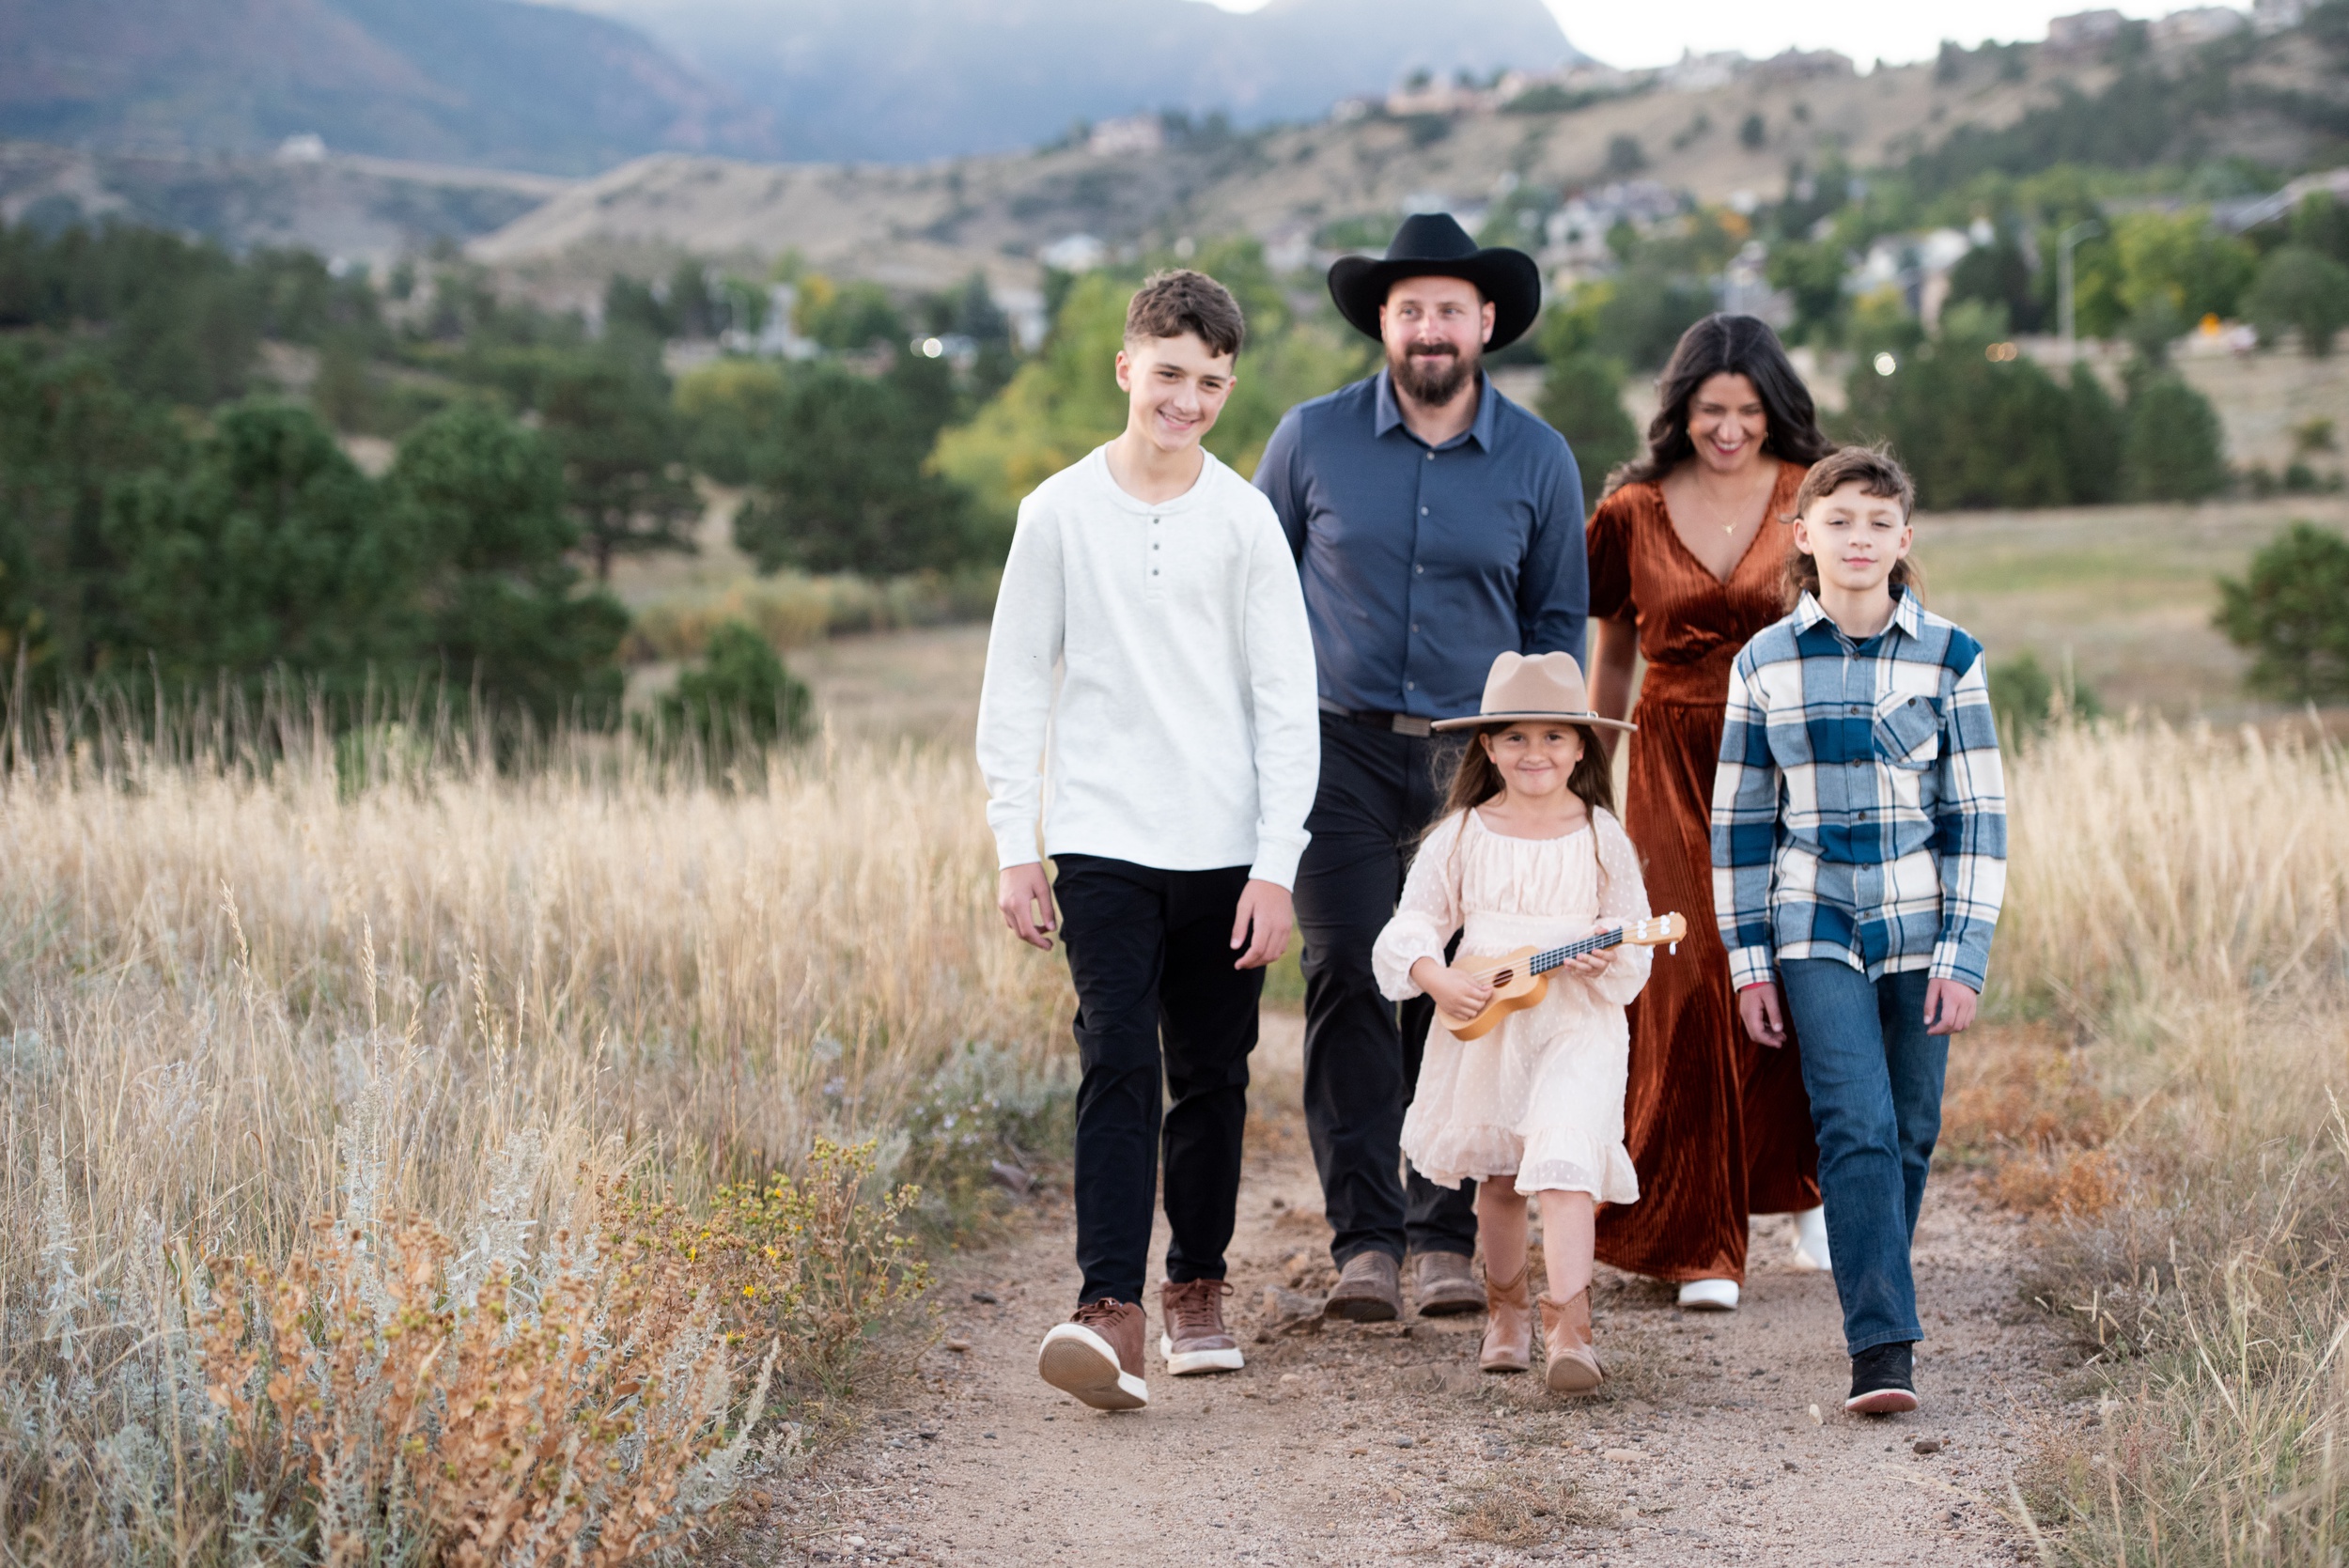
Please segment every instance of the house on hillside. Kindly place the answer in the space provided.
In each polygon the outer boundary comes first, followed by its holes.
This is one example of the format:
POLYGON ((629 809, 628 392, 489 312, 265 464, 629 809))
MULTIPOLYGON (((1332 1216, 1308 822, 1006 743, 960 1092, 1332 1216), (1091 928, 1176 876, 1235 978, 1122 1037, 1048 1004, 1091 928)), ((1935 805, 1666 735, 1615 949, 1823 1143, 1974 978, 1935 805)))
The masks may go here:
POLYGON ((1167 138, 1163 116, 1154 113, 1112 118, 1095 124, 1087 139, 1087 150, 1096 157, 1153 154, 1164 149, 1167 138))
POLYGON ((1655 79, 1668 90, 1687 92, 1707 91, 1727 85, 1745 72, 1751 63, 1742 53, 1734 50, 1699 54, 1685 49, 1681 60, 1661 70, 1655 79))
POLYGON ((2151 23, 2151 35, 2156 41, 2184 46, 2201 45, 2230 35, 2248 25, 2249 22, 2243 12, 2229 7, 2206 6, 2178 10, 2151 23))
POLYGON ((2069 55, 2091 55, 2102 51, 2119 37, 2126 19, 2117 9, 2100 8, 2052 18, 2048 23, 2047 47, 2051 53, 2069 55))
POLYGON ((1681 194, 1657 180, 1643 179, 1613 183, 1572 194, 1544 220, 1542 263, 1569 281, 1611 271, 1616 261, 1606 239, 1617 222, 1626 223, 1643 235, 1681 213, 1684 204, 1681 194))
POLYGON ((1847 294, 1867 295, 1888 287, 1898 290, 1906 308, 1925 324, 1936 322, 1949 295, 1951 271, 1971 249, 1995 242, 1997 233, 1987 220, 1977 219, 1968 230, 1939 228, 1921 234, 1887 235, 1875 240, 1844 282, 1847 294))
POLYGON ((1857 67, 1851 58, 1834 50, 1805 51, 1790 47, 1778 54, 1752 65, 1748 73, 1760 81, 1784 83, 1854 76, 1857 67))

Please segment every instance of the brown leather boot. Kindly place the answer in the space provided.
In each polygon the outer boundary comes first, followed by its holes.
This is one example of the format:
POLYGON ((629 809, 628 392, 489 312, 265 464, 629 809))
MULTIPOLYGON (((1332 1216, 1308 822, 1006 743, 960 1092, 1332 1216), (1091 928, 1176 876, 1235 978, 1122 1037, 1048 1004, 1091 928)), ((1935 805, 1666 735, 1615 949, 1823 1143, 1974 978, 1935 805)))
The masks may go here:
POLYGON ((1421 1317, 1431 1317, 1471 1313, 1485 1309, 1486 1293, 1477 1282, 1469 1256, 1455 1252, 1425 1251, 1413 1254, 1409 1260, 1416 1311, 1421 1317))
POLYGON ((1339 1282, 1325 1300, 1325 1317, 1356 1322, 1391 1322, 1401 1316, 1402 1301, 1398 1263, 1389 1254, 1375 1250, 1358 1253, 1345 1264, 1339 1282))
POLYGON ((1522 1264, 1514 1281, 1496 1282, 1487 1271, 1486 1296, 1488 1319, 1480 1352, 1480 1368, 1487 1374, 1521 1373, 1530 1369, 1532 1329, 1532 1309, 1528 1281, 1528 1266, 1522 1264))
POLYGON ((1546 1385, 1552 1393, 1585 1393, 1597 1389, 1603 1381, 1603 1374, 1593 1345, 1588 1286, 1565 1302, 1557 1302, 1545 1294, 1539 1300, 1546 1352, 1546 1385))

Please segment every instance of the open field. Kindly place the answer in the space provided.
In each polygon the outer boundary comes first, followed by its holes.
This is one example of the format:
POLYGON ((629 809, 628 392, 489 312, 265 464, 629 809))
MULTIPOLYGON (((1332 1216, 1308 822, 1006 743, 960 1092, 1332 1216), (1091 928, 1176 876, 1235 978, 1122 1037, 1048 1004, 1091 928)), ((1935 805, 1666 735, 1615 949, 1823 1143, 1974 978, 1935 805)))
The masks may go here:
POLYGON ((836 742, 721 778, 596 742, 563 748, 540 772, 505 777, 395 730, 371 753, 304 746, 264 773, 236 733, 193 727, 177 759, 124 748, 22 751, 0 790, 0 1560, 244 1561, 255 1529, 295 1542, 350 1528, 392 1560, 518 1511, 542 1545, 581 1529, 616 1553, 634 1504, 565 1479, 607 1441, 656 1494, 664 1452, 684 1485, 646 1503, 666 1529, 723 1499, 742 1468, 763 1349, 780 1334, 779 1416, 819 1420, 863 1327, 902 1279, 894 1209, 866 1209, 896 1177, 947 1173, 1050 1087, 1066 983, 1053 964, 995 939, 990 847, 967 761, 836 742), (333 1467, 396 1453, 419 1421, 455 1443, 461 1403, 504 1357, 493 1402, 518 1423, 479 1437, 439 1498, 378 1469, 358 1480, 333 1467), (384 1358, 400 1334, 455 1335, 442 1373, 384 1358), (823 1140, 878 1140, 870 1173, 820 1157, 823 1140), (754 1201, 723 1188, 792 1171, 811 1183, 754 1201), (587 1451, 539 1449, 524 1433, 581 1435, 587 1451), (474 1339, 508 1307, 525 1337, 474 1339), (337 1349, 305 1367, 303 1321, 337 1349), (262 1517, 236 1515, 231 1494, 258 1487, 262 1517))
POLYGON ((2199 505, 2130 505, 2050 511, 1928 514, 1919 519, 1917 554, 1925 567, 1928 603, 1981 636, 1996 660, 2029 649, 2053 673, 2067 660, 2109 709, 2139 707, 2178 718, 2198 714, 2232 721, 2274 712, 2243 694, 2239 681, 2247 661, 2210 624, 2217 603, 2217 576, 2241 573, 2253 551, 2293 519, 2305 518, 2335 529, 2349 527, 2349 502, 2326 496, 2223 502, 2199 505))
MULTIPOLYGON (((2050 511, 1930 514, 1920 517, 1918 552, 1926 568, 1929 603, 1981 635, 1996 660, 2029 650, 2052 673, 2067 661, 2110 710, 2139 708, 2182 720, 2198 714, 2221 722, 2272 718, 2282 710, 2241 691, 2246 659, 2211 625, 2219 574, 2240 574, 2255 550, 2295 518, 2349 531, 2349 498, 2304 495, 2187 505, 2146 505, 2050 511)), ((985 627, 966 625, 815 641, 786 653, 793 669, 813 684, 822 710, 843 734, 969 743, 984 660, 985 627)), ((748 577, 716 555, 625 570, 619 581, 632 599, 701 594, 714 600, 748 577)))
MULTIPOLYGON (((547 1302, 625 1312, 631 1203, 678 1203, 660 1344, 717 1380, 670 1414, 608 1359, 566 1384, 538 1367, 530 1421, 607 1409, 671 1434, 684 1493, 714 1508, 747 1476, 788 1477, 803 1421, 837 1432, 843 1378, 883 1303, 854 1281, 908 1280, 856 1205, 793 1240, 786 1305, 742 1319, 739 1179, 800 1172, 794 1203, 951 1172, 1004 1152, 1004 1119, 1043 1114, 1067 1070, 1066 973, 998 930, 979 788, 967 751, 985 631, 969 626, 825 641, 795 651, 829 728, 802 753, 718 772, 602 742, 565 742, 537 772, 500 776, 472 762, 464 738, 387 729, 339 752, 302 738, 268 770, 235 727, 183 729, 170 756, 121 743, 57 750, 27 728, 0 795, 0 1559, 174 1563, 237 1557, 233 1497, 268 1460, 274 1529, 309 1540, 301 1441, 379 1453, 398 1431, 381 1388, 316 1356, 381 1340, 366 1302, 403 1287, 380 1259, 437 1255, 456 1343, 492 1355, 478 1312, 509 1277, 534 1345, 563 1343, 547 1302), (757 1449, 744 1426, 768 1331, 788 1344, 757 1449), (306 1305, 259 1339, 224 1305, 292 1287, 306 1305), (877 1140, 872 1176, 826 1177, 820 1138, 877 1140), (805 1251, 818 1232, 847 1235, 848 1295, 805 1251)), ((2059 1560, 2199 1562, 2324 1563, 2349 1529, 2349 1470, 2326 1458, 2349 1424, 2342 1343, 2349 1138, 2333 1097, 2349 1092, 2349 779, 2341 757, 2283 714, 2248 737, 2123 723, 2034 740, 2013 768, 2015 878, 1990 999, 2002 1022, 1956 1053, 1949 1125, 1951 1259, 1950 1381, 1918 1431, 1956 1431, 1973 1511, 1909 1522, 1945 1550, 1995 1556, 2036 1528, 2059 1560), (2033 1215, 2022 1251, 1985 1249, 2033 1215)), ((1423 1381, 1433 1345, 1377 1339, 1265 1351, 1287 1420, 1364 1412, 1456 1460, 1449 1480, 1408 1463, 1357 1498, 1411 1541, 1502 1529, 1509 1487, 1600 1484, 1587 1447, 1613 1430, 1709 1488, 1710 1420, 1747 1421, 1711 1389, 1710 1354, 1788 1367, 1807 1389, 1833 1371, 1819 1281, 1788 1279, 1786 1307, 1739 1319, 1734 1344, 1684 1344, 1629 1284, 1615 1306, 1641 1407, 1582 1422, 1423 1381)), ((2253 716, 2201 628, 2210 582, 2289 515, 2349 523, 2339 502, 1926 519, 1935 599, 2004 646, 2072 654, 2109 704, 2253 716)), ((977 1265, 1014 1310, 972 1339, 983 1357, 956 1400, 1010 1400, 1038 1422, 1019 1361, 1050 1305, 1056 1238, 977 1265)), ((1248 1247, 1257 1293, 1319 1247, 1271 1052, 1257 1179, 1288 1217, 1248 1247)), ((1540 1525, 1550 1545, 1671 1558, 1678 1500, 1650 1487, 1636 1508, 1540 1525)), ((1785 1506, 1770 1557, 1810 1561, 1798 1488, 1705 1519, 1726 1543, 1785 1506)), ((1280 1561, 1306 1554, 1192 1515, 1170 1492, 1167 1528, 1280 1561)), ((431 1528, 462 1531, 504 1507, 489 1465, 431 1528)), ((405 1540, 397 1468, 363 1488, 374 1540, 405 1540)), ((521 1497, 545 1532, 610 1516, 554 1511, 545 1478, 521 1497)), ((1360 1455, 1286 1479, 1349 1497, 1360 1455)), ((848 1472, 821 1467, 791 1496, 816 1497, 848 1472)), ((1177 1485, 1175 1467, 1143 1466, 1135 1485, 1177 1485)))

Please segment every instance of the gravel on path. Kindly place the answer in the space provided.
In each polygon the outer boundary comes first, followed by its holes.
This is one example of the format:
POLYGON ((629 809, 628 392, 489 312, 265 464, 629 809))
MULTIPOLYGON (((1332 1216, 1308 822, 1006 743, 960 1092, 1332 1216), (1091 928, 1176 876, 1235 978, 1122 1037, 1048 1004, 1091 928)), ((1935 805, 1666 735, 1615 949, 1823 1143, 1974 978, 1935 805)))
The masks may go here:
POLYGON ((2019 1222, 1982 1201, 1967 1179, 1937 1179, 1920 1227, 1917 1256, 1927 1341, 1919 1350, 1920 1413, 1884 1420, 1843 1415, 1848 1374, 1832 1281, 1788 1267, 1790 1222, 1758 1218, 1744 1307, 1733 1313, 1683 1312, 1669 1287, 1603 1269, 1595 1293, 1595 1333, 1610 1379, 1598 1395, 1575 1401, 1548 1396, 1532 1376, 1481 1376, 1474 1363, 1481 1316, 1361 1326, 1283 1321, 1332 1281, 1318 1191, 1298 1110, 1299 1021, 1268 1012, 1252 1094, 1251 1142, 1226 1307, 1249 1358, 1243 1372, 1176 1380, 1159 1366, 1157 1304, 1151 1303, 1149 1408, 1115 1416, 1088 1410, 1038 1380, 1034 1361, 1040 1336, 1073 1308, 1077 1284, 1066 1204, 1040 1199, 1035 1221, 1015 1243, 952 1261, 940 1290, 942 1335, 854 1442, 789 1488, 741 1560, 774 1563, 922 1562, 982 1565, 1229 1563, 2015 1564, 2030 1554, 2005 1513, 2011 1477, 2056 1410, 2061 1347, 2016 1296, 2019 1222))

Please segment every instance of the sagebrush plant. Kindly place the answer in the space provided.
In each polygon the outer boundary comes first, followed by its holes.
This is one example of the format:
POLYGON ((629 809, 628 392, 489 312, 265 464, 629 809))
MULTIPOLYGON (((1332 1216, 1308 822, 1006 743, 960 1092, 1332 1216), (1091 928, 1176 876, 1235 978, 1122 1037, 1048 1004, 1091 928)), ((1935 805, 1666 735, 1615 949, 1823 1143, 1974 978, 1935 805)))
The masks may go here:
MULTIPOLYGON (((2014 758, 2010 912, 1999 938, 2003 1007, 2046 1020, 2034 1103, 2055 1122, 2010 1121, 2053 1159, 2029 1293, 2072 1328, 2104 1395, 2093 1434, 2056 1439, 2015 1499, 2045 1559, 2088 1564, 2337 1566, 2349 1544, 2349 757, 2315 731, 2275 734, 2060 722, 2014 758)), ((1998 1073, 1981 1090, 1995 1126, 1998 1073)))
POLYGON ((70 722, 13 727, 0 800, 0 1559, 71 1562, 601 1560, 644 1554, 708 1525, 741 1467, 783 1459, 790 1428, 836 1404, 873 1327, 922 1286, 908 1221, 930 1203, 901 1185, 938 1157, 902 1128, 977 1052, 1022 1081, 1055 1082, 1068 1007, 1064 970, 1001 939, 978 780, 963 758, 816 743, 787 756, 740 758, 725 780, 619 737, 556 737, 528 771, 499 770, 495 747, 424 722, 355 752, 283 712, 264 737, 230 715, 154 737, 70 722))

